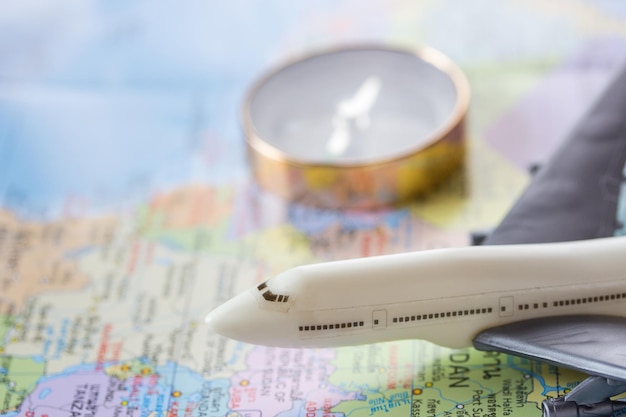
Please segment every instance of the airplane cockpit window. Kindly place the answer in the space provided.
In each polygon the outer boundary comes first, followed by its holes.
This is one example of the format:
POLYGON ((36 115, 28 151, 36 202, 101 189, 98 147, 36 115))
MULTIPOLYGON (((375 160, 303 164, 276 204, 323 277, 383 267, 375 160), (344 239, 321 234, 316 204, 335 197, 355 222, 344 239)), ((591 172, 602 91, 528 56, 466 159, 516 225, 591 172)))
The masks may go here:
POLYGON ((288 295, 278 294, 273 293, 267 284, 267 281, 265 281, 256 287, 261 293, 263 297, 266 301, 283 303, 288 301, 289 297, 288 295))

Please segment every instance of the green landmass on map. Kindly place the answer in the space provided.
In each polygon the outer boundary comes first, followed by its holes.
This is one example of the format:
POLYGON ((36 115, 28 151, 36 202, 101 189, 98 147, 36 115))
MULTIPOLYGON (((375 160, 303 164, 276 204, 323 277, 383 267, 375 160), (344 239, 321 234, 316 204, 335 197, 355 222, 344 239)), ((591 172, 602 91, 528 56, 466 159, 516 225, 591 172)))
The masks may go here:
POLYGON ((32 358, 25 358, 7 355, 0 355, 0 413, 5 413, 14 410, 20 406, 28 395, 35 387, 38 380, 45 375, 46 364, 45 361, 39 361, 32 358))
POLYGON ((9 332, 13 327, 16 324, 12 315, 8 315, 0 315, 0 353, 4 352, 4 346, 6 343, 6 339, 8 336, 9 332))

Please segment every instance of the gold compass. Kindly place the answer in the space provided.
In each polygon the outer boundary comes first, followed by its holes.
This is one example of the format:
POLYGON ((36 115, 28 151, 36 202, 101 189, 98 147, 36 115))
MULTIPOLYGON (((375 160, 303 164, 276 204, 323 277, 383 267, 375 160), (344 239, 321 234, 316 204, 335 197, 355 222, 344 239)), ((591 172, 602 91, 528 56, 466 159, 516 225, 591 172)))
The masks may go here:
POLYGON ((244 102, 242 118, 253 173, 261 186, 287 199, 317 206, 332 208, 372 208, 405 202, 429 191, 463 163, 465 151, 464 124, 469 102, 469 86, 461 70, 445 56, 429 47, 415 51, 376 46, 354 46, 310 55, 270 72, 253 85, 244 102))

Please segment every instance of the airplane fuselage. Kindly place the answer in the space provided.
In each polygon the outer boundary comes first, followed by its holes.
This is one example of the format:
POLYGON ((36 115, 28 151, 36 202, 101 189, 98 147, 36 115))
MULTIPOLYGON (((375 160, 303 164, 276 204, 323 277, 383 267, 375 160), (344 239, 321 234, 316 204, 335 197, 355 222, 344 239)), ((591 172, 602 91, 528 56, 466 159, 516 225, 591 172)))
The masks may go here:
POLYGON ((295 347, 325 347, 379 342, 400 339, 426 339, 443 346, 456 347, 470 346, 474 336, 482 330, 510 322, 539 317, 580 314, 598 314, 626 316, 626 237, 620 237, 577 242, 531 245, 492 246, 434 250, 310 265, 294 268, 253 288, 210 313, 207 322, 220 333, 249 343, 295 347))

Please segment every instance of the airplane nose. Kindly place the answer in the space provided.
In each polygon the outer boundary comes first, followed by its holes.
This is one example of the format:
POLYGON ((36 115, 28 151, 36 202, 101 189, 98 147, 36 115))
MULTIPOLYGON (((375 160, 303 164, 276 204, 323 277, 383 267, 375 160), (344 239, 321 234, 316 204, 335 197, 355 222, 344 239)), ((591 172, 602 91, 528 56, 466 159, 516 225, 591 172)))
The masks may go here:
POLYGON ((246 291, 221 305, 209 313, 205 319, 206 325, 216 333, 242 342, 266 345, 271 345, 290 336, 289 331, 292 327, 288 323, 287 313, 259 308, 257 297, 250 291, 246 291))
POLYGON ((240 340, 242 335, 245 336, 249 329, 249 321, 257 309, 256 303, 249 291, 247 291, 233 298, 219 306, 209 313, 205 319, 205 322, 209 328, 221 335, 240 340))

